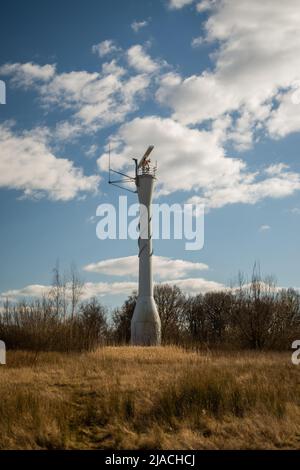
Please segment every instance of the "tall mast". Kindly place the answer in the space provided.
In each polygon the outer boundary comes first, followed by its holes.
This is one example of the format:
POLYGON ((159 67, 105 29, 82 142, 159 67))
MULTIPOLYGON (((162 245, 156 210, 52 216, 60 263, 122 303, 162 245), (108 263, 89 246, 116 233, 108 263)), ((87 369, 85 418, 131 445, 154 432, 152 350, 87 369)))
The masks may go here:
POLYGON ((110 166, 110 148, 109 151, 109 175, 112 172, 123 178, 112 181, 110 178, 109 183, 124 189, 138 193, 138 197, 140 205, 140 234, 138 242, 139 274, 138 296, 131 323, 131 345, 152 346, 160 345, 161 341, 161 322, 153 295, 152 262, 153 255, 152 242, 152 196, 154 184, 156 177, 156 166, 152 166, 149 156, 154 147, 150 145, 139 162, 134 157, 135 167, 135 176, 133 177, 118 171, 112 170, 110 166), (136 191, 134 191, 121 185, 130 182, 135 183, 136 191))
POLYGON ((152 166, 149 156, 154 147, 150 145, 137 167, 136 183, 140 207, 140 234, 138 246, 139 246, 139 278, 138 297, 131 323, 131 343, 134 345, 159 345, 161 341, 161 327, 160 320, 153 295, 152 262, 153 253, 152 244, 152 200, 153 188, 155 180, 156 168, 152 166))

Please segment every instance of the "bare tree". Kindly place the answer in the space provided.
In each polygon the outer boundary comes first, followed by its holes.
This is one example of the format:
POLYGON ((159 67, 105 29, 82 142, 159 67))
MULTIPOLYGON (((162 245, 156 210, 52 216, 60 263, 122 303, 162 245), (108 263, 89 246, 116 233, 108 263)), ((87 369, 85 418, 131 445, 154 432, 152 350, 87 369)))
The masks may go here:
POLYGON ((62 312, 63 307, 64 303, 64 298, 63 294, 65 289, 65 286, 60 273, 59 261, 58 259, 55 266, 53 269, 53 276, 52 285, 51 289, 49 293, 49 297, 52 301, 54 305, 54 310, 58 318, 62 312))
POLYGON ((247 283, 242 275, 239 276, 239 285, 235 292, 235 300, 232 311, 232 316, 233 324, 238 331, 243 344, 253 349, 260 349, 268 347, 272 339, 276 318, 277 293, 276 286, 274 279, 270 276, 263 279, 261 275, 259 265, 255 264, 253 270, 251 282, 247 283))
POLYGON ((71 319, 73 319, 80 299, 82 295, 83 291, 83 282, 79 275, 76 267, 74 263, 72 263, 70 270, 70 286, 71 308, 71 319))
POLYGON ((84 349, 90 350, 95 348, 99 346, 100 344, 104 344, 107 336, 108 327, 107 322, 107 313, 105 308, 94 298, 87 302, 81 305, 80 310, 80 319, 81 335, 84 339, 84 349))
POLYGON ((184 326, 187 332, 190 339, 193 343, 197 342, 204 343, 208 343, 209 329, 207 311, 205 307, 204 299, 202 294, 198 294, 198 295, 190 297, 186 299, 183 312, 184 322, 184 326))
POLYGON ((136 303, 137 297, 137 293, 133 292, 123 304, 121 308, 114 309, 112 316, 113 330, 113 334, 114 340, 118 343, 124 344, 129 343, 130 339, 131 331, 131 321, 136 303))
POLYGON ((208 332, 208 339, 210 343, 216 343, 221 344, 225 339, 225 335, 228 328, 231 310, 232 301, 232 297, 230 292, 220 291, 218 292, 212 292, 206 293, 203 300, 206 313, 208 332))
POLYGON ((157 284, 154 288, 154 295, 161 321, 162 338, 164 342, 176 342, 179 340, 180 332, 180 328, 183 321, 183 311, 185 300, 183 293, 177 285, 157 284))

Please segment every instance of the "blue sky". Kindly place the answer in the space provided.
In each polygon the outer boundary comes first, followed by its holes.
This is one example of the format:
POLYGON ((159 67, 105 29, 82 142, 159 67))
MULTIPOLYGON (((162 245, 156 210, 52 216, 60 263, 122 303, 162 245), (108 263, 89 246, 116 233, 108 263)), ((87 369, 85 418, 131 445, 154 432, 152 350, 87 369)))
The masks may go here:
MULTIPOLYGON (((207 209, 205 220, 205 245, 201 251, 185 251, 183 241, 155 241, 155 276, 157 281, 178 283, 186 292, 198 293, 228 285, 240 270, 249 273, 255 261, 259 261, 263 272, 275 275, 280 286, 299 287, 300 169, 298 150, 300 142, 300 11, 298 1, 260 0, 168 0, 38 1, 17 2, 13 0, 1 6, 0 55, 0 78, 6 82, 7 104, 0 106, 0 198, 1 218, 0 241, 0 297, 15 299, 41 293, 51 283, 51 271, 58 258, 63 271, 74 261, 86 284, 86 295, 99 295, 107 305, 118 305, 135 286, 137 267, 135 240, 99 240, 96 236, 96 207, 103 202, 115 203, 121 193, 107 184, 107 153, 109 140, 112 147, 112 158, 117 168, 126 170, 132 156, 140 156, 149 143, 155 145, 154 157, 158 162, 157 202, 204 202, 207 209)), ((128 199, 135 202, 135 194, 128 199)))

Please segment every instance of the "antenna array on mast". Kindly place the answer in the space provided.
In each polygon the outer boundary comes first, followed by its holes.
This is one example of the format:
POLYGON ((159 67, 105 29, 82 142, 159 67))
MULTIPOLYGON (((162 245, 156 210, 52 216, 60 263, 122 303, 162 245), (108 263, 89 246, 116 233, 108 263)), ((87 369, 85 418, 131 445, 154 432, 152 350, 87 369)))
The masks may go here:
POLYGON ((130 192, 136 193, 137 191, 126 187, 121 184, 132 183, 132 182, 136 183, 136 175, 135 177, 131 177, 131 176, 118 171, 112 169, 111 166, 111 161, 110 142, 109 145, 109 184, 111 184, 121 189, 124 189, 130 192), (112 172, 118 175, 122 175, 120 176, 124 177, 116 180, 111 180, 111 172, 112 172))
POLYGON ((154 148, 151 144, 147 149, 145 153, 138 163, 138 159, 134 158, 133 159, 135 163, 135 176, 131 176, 127 174, 111 169, 111 157, 110 142, 109 144, 109 183, 121 189, 124 189, 130 192, 136 193, 138 190, 133 190, 122 185, 128 183, 135 183, 137 187, 137 179, 139 174, 151 174, 155 175, 156 167, 149 166, 150 160, 147 159, 154 148), (114 180, 111 179, 111 172, 116 174, 122 176, 122 178, 114 180))

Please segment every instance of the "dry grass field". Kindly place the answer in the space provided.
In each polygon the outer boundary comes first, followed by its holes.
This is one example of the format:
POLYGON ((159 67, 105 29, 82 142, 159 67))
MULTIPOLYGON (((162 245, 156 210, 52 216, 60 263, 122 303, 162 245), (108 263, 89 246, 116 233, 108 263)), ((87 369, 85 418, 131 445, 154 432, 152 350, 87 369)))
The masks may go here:
POLYGON ((300 368, 291 364, 290 354, 280 353, 221 353, 189 352, 173 347, 150 348, 106 347, 95 352, 79 354, 7 352, 7 366, 0 366, 0 449, 207 449, 283 449, 300 448, 300 368))

